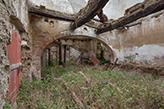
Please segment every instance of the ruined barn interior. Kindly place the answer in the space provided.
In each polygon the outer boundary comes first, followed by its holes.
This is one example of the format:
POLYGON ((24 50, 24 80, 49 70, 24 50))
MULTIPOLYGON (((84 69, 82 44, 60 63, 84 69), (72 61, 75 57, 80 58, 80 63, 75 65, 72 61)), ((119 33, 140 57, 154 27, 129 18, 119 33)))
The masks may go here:
MULTIPOLYGON (((48 77, 52 74, 46 75, 44 74, 45 68, 53 67, 54 69, 66 68, 71 65, 79 67, 82 65, 91 67, 95 66, 100 69, 107 71, 107 69, 113 70, 114 68, 119 69, 138 72, 142 74, 147 74, 156 75, 163 79, 164 73, 164 5, 164 0, 0 0, 0 46, 1 44, 0 53, 0 109, 4 107, 5 103, 7 102, 14 107, 18 107, 16 101, 21 80, 26 80, 31 81, 36 80, 41 81, 48 77)), ((78 106, 83 107, 83 103, 90 109, 98 109, 95 107, 102 107, 98 105, 91 105, 91 103, 86 103, 82 100, 78 99, 77 95, 70 91, 78 106)), ((164 98, 162 98, 163 105, 153 109, 164 109, 164 98)), ((106 108, 112 109, 116 107, 115 106, 106 108)), ((87 81, 86 77, 82 74, 87 81)), ((67 85, 64 86, 68 89, 67 85)), ((69 109, 69 107, 65 108, 69 109)))

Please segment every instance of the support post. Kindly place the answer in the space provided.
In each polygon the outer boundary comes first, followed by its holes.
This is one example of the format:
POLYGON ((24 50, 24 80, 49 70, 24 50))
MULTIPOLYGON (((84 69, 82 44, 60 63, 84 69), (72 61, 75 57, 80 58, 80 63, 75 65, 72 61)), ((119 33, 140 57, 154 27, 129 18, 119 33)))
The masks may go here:
POLYGON ((48 52, 48 66, 51 66, 51 49, 49 47, 48 52))
POLYGON ((69 47, 69 67, 70 65, 70 45, 69 47))
POLYGON ((42 57, 42 65, 43 67, 47 67, 47 52, 45 52, 42 57))
MULTIPOLYGON (((61 42, 59 45, 59 65, 62 65, 62 47, 61 42)), ((60 39, 58 41, 60 42, 60 39)))
POLYGON ((56 50, 56 66, 58 63, 58 50, 56 50))
POLYGON ((66 45, 64 45, 64 63, 66 63, 66 45))

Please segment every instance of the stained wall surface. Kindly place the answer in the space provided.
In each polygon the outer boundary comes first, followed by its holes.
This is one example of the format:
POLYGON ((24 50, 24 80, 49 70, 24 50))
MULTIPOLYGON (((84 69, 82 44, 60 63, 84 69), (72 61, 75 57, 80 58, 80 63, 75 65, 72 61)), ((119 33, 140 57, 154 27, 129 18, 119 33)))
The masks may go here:
POLYGON ((138 20, 132 23, 136 23, 140 22, 143 24, 139 25, 133 26, 129 28, 121 30, 113 30, 113 31, 101 34, 106 40, 115 52, 117 58, 118 56, 119 60, 123 61, 125 56, 130 56, 135 55, 136 58, 134 59, 143 61, 146 60, 150 62, 154 62, 156 63, 161 59, 163 59, 164 53, 164 36, 163 38, 164 30, 163 32, 164 27, 163 22, 164 24, 164 11, 161 11, 154 14, 152 14, 144 18, 138 20))

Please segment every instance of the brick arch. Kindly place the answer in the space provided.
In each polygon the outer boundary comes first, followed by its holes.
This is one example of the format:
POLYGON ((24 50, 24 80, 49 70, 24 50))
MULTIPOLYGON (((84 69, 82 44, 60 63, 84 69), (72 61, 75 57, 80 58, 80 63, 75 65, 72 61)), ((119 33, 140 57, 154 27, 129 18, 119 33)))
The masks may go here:
POLYGON ((112 54, 111 56, 112 60, 113 61, 114 61, 115 55, 114 51, 113 51, 106 41, 103 40, 103 39, 90 36, 84 35, 80 35, 72 34, 74 35, 70 34, 62 33, 55 36, 56 37, 50 38, 52 39, 45 42, 41 42, 37 44, 39 45, 37 49, 36 47, 34 51, 33 49, 33 58, 35 58, 33 63, 33 67, 34 69, 32 70, 36 71, 33 73, 35 73, 34 75, 40 79, 41 77, 41 57, 43 52, 47 49, 49 44, 53 43, 54 41, 64 37, 75 36, 79 36, 90 37, 92 39, 98 40, 104 44, 111 50, 112 54))
POLYGON ((37 53, 37 56, 41 56, 42 53, 47 46, 54 41, 60 39, 60 38, 68 36, 70 34, 59 34, 57 35, 52 39, 43 43, 39 46, 39 49, 37 53))
POLYGON ((42 53, 47 46, 54 41, 64 37, 75 36, 79 36, 90 37, 90 38, 98 40, 103 43, 107 46, 110 48, 109 49, 111 49, 111 50, 113 53, 113 58, 114 60, 114 56, 115 54, 113 50, 112 51, 111 47, 109 47, 109 46, 107 42, 102 40, 102 39, 89 36, 83 35, 79 35, 65 34, 59 34, 57 35, 53 38, 50 40, 43 43, 39 46, 39 49, 37 53, 37 56, 41 56, 42 53))

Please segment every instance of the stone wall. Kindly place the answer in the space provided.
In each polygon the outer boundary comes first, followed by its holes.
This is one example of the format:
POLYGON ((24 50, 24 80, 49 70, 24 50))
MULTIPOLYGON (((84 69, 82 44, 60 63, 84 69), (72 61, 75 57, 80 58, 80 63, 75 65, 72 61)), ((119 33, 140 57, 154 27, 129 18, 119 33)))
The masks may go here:
POLYGON ((4 0, 6 1, 1 0, 0 3, 0 109, 2 109, 3 106, 5 102, 6 93, 8 89, 9 81, 10 71, 10 67, 9 62, 7 56, 7 50, 6 46, 11 43, 10 31, 12 28, 12 26, 9 20, 10 20, 9 16, 12 14, 16 15, 15 14, 15 10, 13 6, 12 7, 12 3, 11 0, 4 0))
POLYGON ((32 60, 31 53, 32 52, 31 47, 32 43, 30 32, 29 18, 28 11, 28 4, 27 0, 14 0, 16 1, 12 1, 12 3, 15 8, 16 12, 16 16, 19 21, 22 24, 20 25, 14 24, 17 25, 17 28, 22 28, 23 31, 18 30, 20 31, 19 32, 21 36, 21 51, 22 61, 21 59, 22 66, 21 73, 22 71, 21 75, 22 79, 29 79, 31 76, 31 64, 32 60))
MULTIPOLYGON (((8 85, 10 80, 10 67, 7 55, 7 48, 6 48, 11 42, 11 31, 12 29, 22 36, 23 37, 21 37, 24 42, 23 41, 22 44, 22 65, 22 74, 26 73, 25 74, 25 75, 29 73, 30 71, 30 69, 29 68, 26 72, 24 69, 24 65, 25 66, 28 68, 29 65, 28 60, 31 60, 27 58, 26 60, 23 58, 25 58, 28 56, 23 54, 27 54, 27 51, 29 51, 30 45, 30 39, 28 33, 28 14, 26 0, 25 1, 17 0, 1 0, 0 3, 0 48, 1 46, 0 51, 0 73, 0 109, 2 108, 5 102, 6 93, 8 89, 8 85), (27 42, 27 44, 25 43, 26 40, 27 42), (26 44, 27 46, 25 46, 26 44), (24 59, 25 61, 23 61, 24 59), (28 64, 26 64, 27 62, 28 64)), ((24 77, 23 75, 22 77, 24 77)))
POLYGON ((28 79, 28 81, 31 77, 31 69, 32 57, 32 53, 31 55, 32 51, 31 47, 32 49, 31 44, 32 46, 31 41, 32 41, 30 37, 29 38, 30 34, 29 36, 30 32, 29 34, 27 33, 21 33, 21 41, 22 39, 21 46, 21 54, 22 60, 21 61, 22 65, 21 72, 21 78, 24 79, 28 79))

